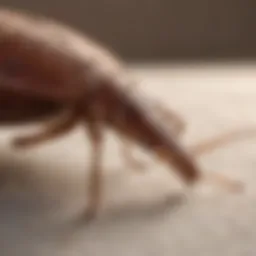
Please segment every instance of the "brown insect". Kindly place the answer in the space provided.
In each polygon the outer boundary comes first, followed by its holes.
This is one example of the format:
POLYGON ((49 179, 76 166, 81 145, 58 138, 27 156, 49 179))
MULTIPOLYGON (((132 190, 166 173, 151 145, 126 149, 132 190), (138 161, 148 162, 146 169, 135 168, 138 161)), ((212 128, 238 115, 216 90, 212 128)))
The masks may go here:
POLYGON ((43 118, 52 116, 56 118, 55 122, 46 125, 45 129, 35 134, 14 139, 13 145, 17 147, 34 146, 40 143, 64 134, 80 122, 84 124, 92 144, 92 157, 89 187, 89 203, 85 213, 86 217, 94 217, 97 212, 101 198, 102 147, 103 133, 105 127, 111 127, 124 142, 135 143, 154 153, 173 168, 187 185, 191 185, 204 176, 192 157, 180 144, 175 138, 175 134, 161 123, 160 112, 153 113, 141 102, 141 98, 131 87, 136 83, 130 79, 121 60, 112 53, 99 44, 69 27, 56 22, 50 19, 8 9, 0 9, 0 121, 2 125, 6 123, 15 125, 26 122, 39 120, 43 118))

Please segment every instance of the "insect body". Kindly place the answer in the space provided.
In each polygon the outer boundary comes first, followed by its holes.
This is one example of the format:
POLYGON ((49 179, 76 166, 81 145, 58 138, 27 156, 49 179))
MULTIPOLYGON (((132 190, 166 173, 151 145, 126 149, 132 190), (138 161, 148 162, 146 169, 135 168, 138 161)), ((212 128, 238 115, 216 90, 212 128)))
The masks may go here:
POLYGON ((127 74, 121 60, 102 46, 83 35, 66 26, 46 18, 4 9, 0 9, 0 99, 6 99, 0 101, 0 123, 11 122, 15 124, 20 121, 27 122, 31 120, 36 120, 43 116, 56 115, 56 122, 46 126, 44 130, 26 137, 15 138, 13 142, 15 146, 23 147, 35 145, 41 142, 57 137, 73 128, 77 123, 82 122, 87 130, 93 147, 90 177, 89 200, 86 216, 94 216, 99 206, 101 191, 101 162, 103 150, 102 145, 104 127, 110 127, 121 137, 133 142, 158 155, 161 159, 174 168, 186 183, 190 185, 199 180, 202 174, 194 160, 179 143, 170 132, 161 125, 159 118, 148 111, 147 107, 142 104, 139 96, 128 88, 134 83, 127 74))

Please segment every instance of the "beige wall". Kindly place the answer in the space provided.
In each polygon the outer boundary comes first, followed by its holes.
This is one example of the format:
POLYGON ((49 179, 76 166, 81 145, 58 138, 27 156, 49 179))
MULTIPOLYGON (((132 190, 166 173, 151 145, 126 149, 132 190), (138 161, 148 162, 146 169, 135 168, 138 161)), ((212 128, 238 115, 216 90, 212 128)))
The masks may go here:
POLYGON ((22 8, 31 10, 56 17, 69 22, 74 25, 79 27, 118 51, 122 56, 128 59, 168 59, 172 58, 231 57, 256 57, 256 0, 71 0, 0 0, 2 5, 22 8))

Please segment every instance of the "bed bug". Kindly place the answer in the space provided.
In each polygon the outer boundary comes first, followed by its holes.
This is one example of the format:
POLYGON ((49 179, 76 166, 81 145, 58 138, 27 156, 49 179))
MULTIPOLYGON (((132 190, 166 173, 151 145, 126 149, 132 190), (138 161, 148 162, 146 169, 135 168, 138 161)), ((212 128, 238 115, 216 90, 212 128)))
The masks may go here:
POLYGON ((25 135, 15 138, 11 143, 17 148, 23 148, 36 145, 64 134, 74 128, 78 123, 82 123, 87 131, 92 145, 91 166, 89 177, 89 201, 84 216, 88 219, 95 217, 101 201, 101 181, 104 128, 111 128, 125 142, 132 142, 153 153, 170 166, 187 186, 191 186, 205 176, 198 166, 194 158, 180 143, 170 131, 162 124, 158 114, 151 112, 141 100, 141 96, 135 91, 130 89, 136 82, 129 75, 122 60, 115 54, 99 43, 69 26, 49 18, 22 11, 1 8, 0 14, 0 124, 8 123, 17 124, 38 120, 43 117, 53 116, 54 122, 45 125, 44 129, 33 134, 25 135))

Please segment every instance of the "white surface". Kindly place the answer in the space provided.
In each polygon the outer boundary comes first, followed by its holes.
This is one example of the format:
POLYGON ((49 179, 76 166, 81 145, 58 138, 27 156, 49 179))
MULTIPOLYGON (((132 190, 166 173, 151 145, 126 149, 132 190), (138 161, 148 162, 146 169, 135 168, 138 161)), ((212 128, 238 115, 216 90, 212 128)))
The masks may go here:
MULTIPOLYGON (((216 171, 244 181, 247 191, 242 195, 230 194, 216 189, 210 194, 196 193, 188 197, 188 201, 176 208, 166 208, 164 203, 167 197, 180 191, 178 184, 172 177, 165 166, 158 162, 149 161, 149 168, 144 173, 123 169, 118 152, 118 145, 110 138, 106 146, 105 163, 104 202, 99 219, 90 225, 75 229, 72 225, 72 220, 85 208, 86 200, 85 170, 90 158, 88 143, 81 127, 62 138, 26 151, 12 151, 8 140, 17 134, 30 132, 26 127, 18 128, 1 128, 0 147, 1 156, 0 167, 5 181, 0 198, 0 251, 2 256, 32 256, 51 255, 76 256, 80 255, 93 256, 119 256, 190 255, 218 255, 233 256, 242 255, 255 256, 256 230, 255 224, 256 216, 255 174, 256 160, 256 139, 246 140, 230 144, 199 159, 202 169, 216 171)), ((145 93, 152 95, 182 116, 187 121, 187 129, 183 141, 185 146, 232 129, 256 124, 256 66, 243 65, 231 66, 167 66, 161 67, 137 67, 131 70, 139 80, 145 93)))

